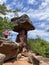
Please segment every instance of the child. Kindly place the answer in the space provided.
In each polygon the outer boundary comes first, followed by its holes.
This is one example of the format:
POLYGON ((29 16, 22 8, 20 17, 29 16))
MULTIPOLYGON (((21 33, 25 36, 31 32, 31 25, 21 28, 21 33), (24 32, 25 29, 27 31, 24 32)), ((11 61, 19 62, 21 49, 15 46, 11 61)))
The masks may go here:
POLYGON ((9 30, 5 30, 4 33, 5 38, 8 38, 9 32, 9 30))

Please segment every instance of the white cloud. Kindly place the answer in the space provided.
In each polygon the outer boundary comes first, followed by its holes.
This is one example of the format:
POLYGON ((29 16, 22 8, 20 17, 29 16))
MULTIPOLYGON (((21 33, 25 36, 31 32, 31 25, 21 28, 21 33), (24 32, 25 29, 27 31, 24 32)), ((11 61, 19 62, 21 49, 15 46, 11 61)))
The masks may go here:
POLYGON ((41 6, 38 8, 42 9, 46 7, 47 5, 47 3, 46 2, 42 2, 41 6))
MULTIPOLYGON (((38 9, 39 10, 33 10, 32 8, 30 9, 26 12, 19 12, 23 14, 25 13, 28 14, 30 18, 37 20, 45 20, 49 21, 49 9, 47 8, 42 10, 38 9)), ((21 15, 21 14, 20 13, 20 15, 21 15)))
POLYGON ((28 3, 33 4, 35 0, 28 0, 28 3))
MULTIPOLYGON (((31 19, 40 20, 45 20, 49 21, 49 0, 44 0, 46 1, 42 1, 42 2, 38 9, 34 10, 36 9, 30 8, 26 8, 22 9, 27 11, 25 12, 21 12, 22 14, 25 13, 29 15, 29 17, 33 18, 31 19)), ((35 0, 28 0, 28 2, 33 4, 35 0)), ((37 4, 37 1, 36 2, 37 4)))
POLYGON ((45 23, 41 23, 39 26, 43 28, 44 27, 46 26, 45 23))
MULTIPOLYGON (((14 5, 17 5, 15 6, 22 9, 27 12, 19 12, 19 14, 20 16, 25 13, 29 15, 29 17, 33 18, 31 19, 40 20, 48 20, 49 22, 49 0, 47 0, 43 1, 41 5, 40 4, 39 9, 35 10, 31 8, 29 8, 29 6, 25 8, 26 7, 24 7, 22 2, 16 2, 16 0, 12 0, 14 1, 12 3, 7 5, 7 9, 12 9, 13 6, 14 5), (13 5, 12 5, 12 4, 13 4, 13 5)), ((35 0, 28 0, 28 3, 33 4, 38 2, 35 0)), ((4 1, 6 3, 7 0, 0 0, 1 5, 4 1)))
POLYGON ((18 12, 19 17, 20 16, 26 13, 24 12, 18 12))
POLYGON ((49 32, 45 32, 44 30, 32 30, 34 31, 29 31, 28 33, 28 37, 31 38, 36 38, 37 35, 41 37, 43 39, 48 40, 49 34, 49 32))
POLYGON ((16 2, 14 1, 11 3, 14 5, 16 5, 16 2))
POLYGON ((49 27, 47 27, 46 30, 49 30, 49 27))
POLYGON ((13 8, 11 6, 9 3, 7 6, 6 4, 6 6, 8 10, 13 8))
POLYGON ((49 8, 49 0, 44 0, 41 4, 39 8, 40 9, 42 9, 49 8))
POLYGON ((35 35, 44 36, 48 36, 49 33, 44 31, 45 30, 36 30, 32 31, 29 31, 28 34, 34 36, 34 35, 37 36, 35 35))
POLYGON ((49 37, 46 37, 43 39, 49 42, 49 37))
POLYGON ((20 10, 21 7, 22 10, 23 6, 23 3, 19 2, 18 1, 16 8, 17 6, 20 10))
MULTIPOLYGON (((42 2, 42 4, 39 6, 39 9, 37 10, 38 11, 38 14, 37 17, 39 16, 39 20, 44 20, 45 19, 45 20, 49 20, 49 0, 46 0, 44 2, 42 2), (39 15, 40 15, 40 16, 39 15)), ((36 11, 35 11, 36 12, 36 11)))
POLYGON ((10 12, 12 13, 6 13, 8 14, 4 15, 10 19, 14 17, 14 13, 10 12))
POLYGON ((28 7, 24 7, 23 10, 24 11, 28 11, 29 9, 29 5, 28 7))
POLYGON ((7 0, 0 0, 0 4, 1 6, 4 2, 5 4, 7 0))
MULTIPOLYGON (((7 5, 7 9, 12 9, 13 6, 14 5, 17 5, 15 6, 22 9, 27 12, 19 12, 19 14, 20 16, 25 13, 28 15, 29 15, 30 18, 37 20, 45 20, 49 21, 49 0, 47 0, 43 1, 39 7, 39 9, 36 9, 36 10, 32 8, 29 8, 29 6, 25 8, 26 7, 24 7, 22 2, 16 2, 16 0, 13 0, 13 1, 11 4, 7 5), (13 5, 12 4, 13 2, 13 5)), ((37 1, 35 0, 28 0, 28 3, 32 4, 36 2, 37 4, 37 1)), ((6 2, 8 0, 4 0, 2 1, 0 0, 2 2, 6 2)))
POLYGON ((37 4, 37 1, 35 0, 28 0, 29 5, 30 4, 35 4, 33 5, 37 4))
POLYGON ((31 17, 37 20, 48 20, 49 16, 49 8, 46 8, 42 10, 38 9, 38 10, 29 9, 27 12, 27 14, 31 17))
POLYGON ((49 24, 45 27, 45 31, 49 30, 49 24))

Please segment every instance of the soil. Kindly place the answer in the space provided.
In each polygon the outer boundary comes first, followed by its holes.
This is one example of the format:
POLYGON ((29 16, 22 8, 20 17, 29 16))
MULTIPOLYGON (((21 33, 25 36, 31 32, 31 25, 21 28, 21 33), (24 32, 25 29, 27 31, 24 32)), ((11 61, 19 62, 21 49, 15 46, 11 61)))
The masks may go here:
MULTIPOLYGON (((28 57, 26 57, 22 56, 19 60, 14 59, 10 60, 7 62, 2 65, 34 65, 28 62, 28 57)), ((38 55, 37 57, 33 52, 33 56, 34 56, 40 61, 40 65, 49 65, 49 58, 45 58, 41 56, 38 55)))
POLYGON ((3 64, 4 65, 34 65, 27 62, 27 57, 23 57, 17 61, 15 60, 16 61, 12 60, 14 61, 9 61, 3 64))
MULTIPOLYGON (((27 62, 27 57, 24 57, 22 58, 21 59, 17 61, 15 60, 9 61, 3 64, 4 65, 34 65, 27 62)), ((49 63, 47 63, 43 61, 41 61, 40 65, 49 65, 49 63)))

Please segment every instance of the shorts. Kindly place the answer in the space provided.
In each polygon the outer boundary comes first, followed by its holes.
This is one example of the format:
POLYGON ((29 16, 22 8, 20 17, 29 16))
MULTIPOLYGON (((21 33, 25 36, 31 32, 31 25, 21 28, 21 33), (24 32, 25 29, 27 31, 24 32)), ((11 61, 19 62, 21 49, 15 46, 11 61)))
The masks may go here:
POLYGON ((5 38, 8 38, 8 35, 5 35, 5 38))

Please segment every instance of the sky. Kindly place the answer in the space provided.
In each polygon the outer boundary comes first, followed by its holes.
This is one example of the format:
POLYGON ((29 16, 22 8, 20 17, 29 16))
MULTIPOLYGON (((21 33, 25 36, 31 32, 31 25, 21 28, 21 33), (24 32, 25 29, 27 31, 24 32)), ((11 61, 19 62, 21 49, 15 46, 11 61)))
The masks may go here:
MULTIPOLYGON (((33 25, 35 26, 35 30, 29 31, 28 32, 28 38, 36 38, 37 34, 38 35, 43 39, 49 41, 49 32, 46 31, 49 29, 49 0, 0 0, 0 2, 1 6, 4 2, 8 10, 9 9, 15 10, 17 8, 21 11, 18 12, 19 16, 20 16, 24 14, 26 14, 30 17, 30 21, 31 20, 33 25)), ((8 18, 13 18, 14 16, 14 14, 12 13, 8 13, 6 16, 10 17, 8 18)), ((12 39, 16 38, 14 37, 16 34, 12 32, 13 38, 12 39)))

